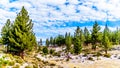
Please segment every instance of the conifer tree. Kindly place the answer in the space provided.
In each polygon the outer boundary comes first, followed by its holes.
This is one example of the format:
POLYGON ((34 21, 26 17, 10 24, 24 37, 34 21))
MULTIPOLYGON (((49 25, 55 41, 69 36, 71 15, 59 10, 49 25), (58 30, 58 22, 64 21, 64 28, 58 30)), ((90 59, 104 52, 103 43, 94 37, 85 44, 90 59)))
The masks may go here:
POLYGON ((75 37, 74 42, 74 52, 75 54, 79 54, 82 50, 81 42, 79 38, 80 37, 75 37))
POLYGON ((80 31, 80 37, 81 43, 83 46, 83 44, 85 40, 85 39, 82 29, 80 31))
POLYGON ((27 50, 32 50, 35 46, 36 48, 36 43, 37 45, 35 35, 33 32, 33 25, 32 21, 29 17, 27 10, 23 7, 22 8, 20 12, 17 16, 15 20, 11 26, 11 28, 9 32, 9 35, 7 36, 9 36, 7 40, 9 40, 10 51, 15 52, 13 53, 19 55, 23 58, 24 51, 27 50))
POLYGON ((84 31, 85 43, 87 46, 88 44, 88 42, 89 44, 91 39, 90 34, 87 28, 85 26, 84 31))
POLYGON ((102 38, 103 42, 102 42, 105 53, 107 54, 107 51, 111 48, 111 44, 108 37, 108 29, 107 24, 106 26, 103 33, 103 40, 102 38))
POLYGON ((97 22, 96 20, 93 26, 92 33, 91 41, 92 39, 92 49, 96 50, 97 43, 99 43, 99 38, 100 32, 99 34, 100 27, 97 22))
POLYGON ((41 45, 42 45, 42 40, 41 38, 38 44, 41 45))
POLYGON ((53 37, 50 37, 50 45, 53 45, 53 37))
POLYGON ((10 19, 8 19, 1 31, 1 37, 2 35, 1 42, 2 44, 7 45, 7 53, 9 50, 9 46, 10 48, 9 43, 10 43, 9 40, 9 33, 11 28, 11 24, 10 19))
POLYGON ((49 47, 49 39, 47 37, 46 42, 46 46, 49 47))
POLYGON ((75 29, 74 38, 74 44, 73 42, 74 46, 74 52, 75 54, 79 54, 82 50, 81 42, 80 37, 80 28, 78 26, 76 30, 75 29))
POLYGON ((68 36, 68 33, 65 39, 65 43, 67 52, 70 52, 72 43, 72 38, 71 40, 70 32, 68 36))

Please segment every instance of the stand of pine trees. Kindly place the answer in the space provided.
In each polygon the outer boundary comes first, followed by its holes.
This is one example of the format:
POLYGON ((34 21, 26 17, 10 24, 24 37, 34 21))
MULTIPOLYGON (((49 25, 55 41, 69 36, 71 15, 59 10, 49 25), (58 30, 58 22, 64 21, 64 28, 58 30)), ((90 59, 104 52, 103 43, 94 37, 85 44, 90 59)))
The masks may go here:
POLYGON ((18 13, 17 17, 16 17, 14 22, 12 24, 9 19, 7 21, 5 25, 2 29, 1 33, 2 39, 2 43, 6 45, 7 45, 7 52, 14 53, 12 54, 20 55, 23 59, 24 55, 24 51, 29 50, 29 51, 33 49, 36 45, 37 44, 36 42, 36 38, 34 33, 33 32, 33 25, 32 21, 29 17, 27 10, 26 10, 23 6, 20 12, 21 13, 18 13))
MULTIPOLYGON (((64 35, 59 35, 56 37, 51 37, 46 39, 46 45, 47 47, 52 46, 66 46, 66 52, 74 51, 75 54, 78 54, 82 52, 83 46, 88 46, 88 44, 92 44, 92 48, 90 49, 96 50, 97 46, 98 48, 100 44, 101 46, 107 55, 107 51, 113 46, 111 45, 116 45, 120 44, 120 31, 117 27, 117 30, 112 32, 112 30, 111 32, 107 26, 106 24, 105 27, 105 28, 103 32, 100 32, 101 29, 98 23, 97 22, 96 20, 95 22, 91 31, 91 33, 85 26, 84 30, 80 29, 80 28, 78 25, 74 33, 74 35, 69 34, 71 33, 67 33, 64 35), (74 50, 71 50, 72 49, 74 50)), ((32 21, 29 17, 27 10, 26 10, 23 6, 21 10, 18 14, 14 21, 14 22, 11 23, 10 19, 8 19, 6 23, 2 29, 1 31, 1 35, 2 37, 0 41, 5 45, 7 46, 7 52, 12 53, 18 55, 20 55, 23 59, 24 53, 24 51, 30 51, 34 48, 35 48, 37 44, 35 35, 33 31, 33 25, 32 21)), ((40 39, 39 45, 43 45, 42 43, 42 39, 40 39)), ((46 48, 45 49, 46 51, 46 48)))
POLYGON ((88 46, 88 44, 92 44, 91 49, 96 50, 96 48, 102 48, 105 52, 107 55, 107 51, 113 46, 111 45, 116 45, 120 44, 120 31, 117 27, 117 30, 112 32, 112 30, 111 32, 107 26, 107 23, 105 26, 104 31, 100 31, 101 29, 101 28, 97 22, 96 20, 94 24, 93 23, 93 27, 90 33, 90 30, 87 30, 90 28, 85 27, 84 30, 80 29, 80 28, 78 25, 74 33, 75 34, 70 36, 70 32, 68 36, 68 33, 64 34, 66 35, 59 35, 56 37, 51 39, 51 38, 50 36, 50 41, 48 39, 47 38, 47 42, 49 42, 50 46, 66 46, 66 51, 68 52, 72 51, 70 49, 72 49, 71 46, 72 48, 71 44, 72 46, 73 44, 73 50, 75 54, 80 54, 78 53, 82 52, 83 46, 88 46), (52 43, 50 42, 51 41, 53 41, 52 43))

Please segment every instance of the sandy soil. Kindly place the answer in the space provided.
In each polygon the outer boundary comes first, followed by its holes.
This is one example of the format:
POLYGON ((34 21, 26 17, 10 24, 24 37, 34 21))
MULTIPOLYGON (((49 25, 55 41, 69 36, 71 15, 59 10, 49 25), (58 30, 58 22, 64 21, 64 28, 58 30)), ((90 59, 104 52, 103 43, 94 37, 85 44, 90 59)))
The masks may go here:
MULTIPOLYGON (((39 58, 44 59, 49 62, 52 63, 54 63, 58 66, 60 66, 64 68, 120 68, 120 50, 113 50, 108 52, 112 55, 110 58, 106 58, 101 56, 100 58, 99 56, 100 60, 90 61, 91 60, 86 60, 83 62, 80 61, 80 59, 74 59, 73 61, 73 59, 67 62, 63 60, 64 61, 57 61, 57 62, 54 60, 49 60, 51 59, 48 60, 40 56, 38 56, 39 58)), ((57 67, 52 67, 55 68, 59 68, 57 67)))

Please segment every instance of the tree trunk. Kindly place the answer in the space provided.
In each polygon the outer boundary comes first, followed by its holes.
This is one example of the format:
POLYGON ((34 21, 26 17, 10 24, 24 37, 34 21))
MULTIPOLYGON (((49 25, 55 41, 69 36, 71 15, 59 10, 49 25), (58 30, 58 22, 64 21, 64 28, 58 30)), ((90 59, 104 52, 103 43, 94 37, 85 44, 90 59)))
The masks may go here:
POLYGON ((23 51, 20 53, 20 56, 23 60, 24 58, 24 51, 23 51))
POLYGON ((105 50, 105 54, 107 54, 107 50, 105 50))

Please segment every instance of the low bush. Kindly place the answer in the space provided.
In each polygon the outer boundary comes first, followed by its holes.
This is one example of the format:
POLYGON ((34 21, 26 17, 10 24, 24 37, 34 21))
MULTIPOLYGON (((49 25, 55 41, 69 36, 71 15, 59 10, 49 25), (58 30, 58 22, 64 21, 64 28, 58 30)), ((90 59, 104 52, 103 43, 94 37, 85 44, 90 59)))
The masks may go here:
POLYGON ((104 57, 110 58, 112 56, 109 54, 104 54, 104 57))
POLYGON ((17 64, 12 67, 13 68, 20 68, 20 66, 21 65, 17 64))
POLYGON ((88 60, 94 61, 92 57, 89 57, 88 60))
POLYGON ((60 57, 60 53, 59 52, 56 52, 52 55, 54 56, 56 56, 60 57))
POLYGON ((26 66, 24 67, 26 68, 34 68, 30 65, 26 66))
POLYGON ((15 61, 10 61, 8 65, 11 66, 13 66, 15 63, 15 61))

